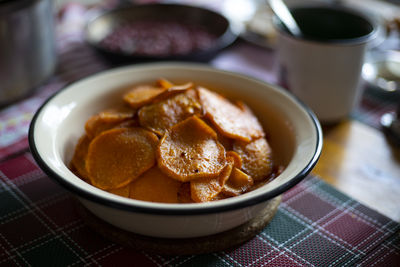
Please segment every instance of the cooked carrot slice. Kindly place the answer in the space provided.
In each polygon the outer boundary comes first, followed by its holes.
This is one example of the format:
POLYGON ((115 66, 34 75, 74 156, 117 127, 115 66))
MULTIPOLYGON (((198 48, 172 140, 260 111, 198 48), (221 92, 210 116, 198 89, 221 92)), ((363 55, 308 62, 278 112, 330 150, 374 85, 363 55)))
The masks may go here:
POLYGON ((222 190, 222 193, 229 196, 237 196, 242 194, 246 192, 254 183, 253 179, 250 176, 243 172, 239 169, 235 167, 232 171, 222 190))
POLYGON ((129 184, 127 185, 126 185, 122 187, 108 190, 108 192, 124 197, 129 197, 130 189, 130 184, 129 184))
POLYGON ((193 83, 191 82, 190 82, 183 84, 179 85, 175 85, 169 88, 168 89, 168 90, 173 91, 180 91, 187 90, 191 88, 193 88, 193 83))
POLYGON ((185 90, 193 87, 193 83, 191 82, 190 82, 180 85, 173 84, 173 83, 163 78, 161 78, 157 80, 157 85, 165 89, 180 90, 185 90))
POLYGON ((227 181, 230 176, 233 166, 233 161, 232 157, 227 159, 228 162, 224 169, 223 169, 218 177, 208 178, 202 178, 190 181, 191 197, 195 202, 205 202, 210 201, 216 197, 222 190, 226 181, 227 181))
POLYGON ((165 90, 154 98, 153 101, 154 103, 157 102, 164 100, 173 96, 174 95, 185 92, 193 87, 193 83, 189 83, 191 82, 181 85, 175 85, 165 90))
POLYGON ((161 78, 157 80, 157 85, 165 89, 169 89, 173 88, 173 90, 185 90, 193 87, 193 83, 191 82, 190 82, 180 85, 173 84, 173 83, 163 78, 161 78))
POLYGON ((232 150, 233 144, 234 139, 229 138, 221 134, 220 132, 213 124, 208 118, 204 117, 202 117, 202 120, 208 124, 217 134, 218 141, 222 144, 227 151, 230 150, 232 150))
POLYGON ((94 138, 101 133, 112 128, 113 128, 119 124, 121 122, 106 122, 102 120, 98 114, 95 115, 91 117, 86 121, 85 128, 86 133, 89 138, 92 139, 94 138))
POLYGON ((132 181, 155 164, 155 152, 158 141, 158 137, 149 131, 139 128, 119 128, 105 131, 96 137, 89 146, 86 165, 90 180, 93 185, 101 189, 110 189, 122 187, 132 181))
POLYGON ((139 85, 130 90, 130 91, 123 96, 123 100, 127 103, 132 107, 134 108, 138 108, 147 104, 151 103, 155 97, 156 97, 160 94, 165 90, 164 88, 156 87, 149 85, 139 85))
POLYGON ((161 136, 171 127, 185 119, 191 116, 196 114, 200 114, 202 110, 200 103, 198 102, 196 92, 193 90, 189 90, 187 91, 176 95, 163 101, 146 106, 142 107, 138 112, 140 124, 144 127, 151 130, 157 134, 161 136))
POLYGON ((242 168, 242 164, 243 164, 242 160, 240 156, 237 152, 233 151, 227 151, 226 154, 227 159, 228 157, 232 157, 234 161, 234 167, 239 168, 239 169, 242 168))
POLYGON ((88 137, 87 135, 83 135, 79 140, 76 146, 75 151, 70 164, 71 164, 72 168, 75 169, 75 173, 81 178, 86 181, 88 180, 88 175, 85 164, 86 164, 86 159, 90 142, 91 141, 88 137))
POLYGON ((135 119, 130 119, 125 121, 124 121, 118 124, 114 127, 112 128, 132 128, 139 127, 139 122, 135 119))
POLYGON ((157 151, 157 160, 159 168, 168 175, 180 181, 184 182, 199 178, 214 177, 218 176, 226 164, 225 153, 225 149, 217 140, 217 135, 209 126, 196 116, 193 116, 172 127, 164 136, 160 142, 157 151))
POLYGON ((128 120, 132 120, 134 116, 135 110, 131 109, 123 108, 117 109, 112 109, 101 112, 95 115, 88 119, 85 125, 85 129, 86 133, 90 139, 92 139, 102 132, 110 129, 115 127, 123 122, 128 120))
POLYGON ((238 141, 233 144, 233 150, 239 154, 241 158, 243 163, 242 170, 252 177, 255 181, 259 181, 267 178, 271 174, 273 165, 271 149, 266 139, 265 138, 261 138, 249 143, 246 143, 238 141))
POLYGON ((140 176, 139 178, 133 181, 130 185, 130 198, 141 200, 154 202, 173 203, 178 203, 178 191, 182 184, 178 181, 169 177, 160 171, 157 167, 153 167, 140 176))
POLYGON ((187 90, 193 87, 193 83, 189 82, 181 85, 175 85, 165 79, 160 79, 156 82, 159 87, 148 85, 140 85, 135 87, 123 96, 123 100, 127 103, 134 108, 138 108, 145 105, 165 99, 171 96, 171 95, 179 93, 187 90))
POLYGON ((103 111, 98 114, 100 119, 105 122, 120 122, 133 118, 134 114, 135 114, 136 110, 129 107, 124 106, 114 109, 110 109, 103 111))
POLYGON ((210 119, 217 129, 224 135, 231 138, 249 142, 254 139, 264 136, 264 133, 262 127, 255 116, 251 112, 245 111, 231 103, 230 101, 216 93, 210 91, 199 86, 198 90, 200 101, 206 113, 206 117, 210 119))
POLYGON ((191 197, 191 195, 190 182, 184 182, 186 183, 181 183, 181 185, 178 191, 178 202, 181 203, 194 203, 194 202, 191 197))
POLYGON ((165 89, 168 89, 174 86, 174 84, 164 78, 161 78, 157 80, 157 85, 165 89))

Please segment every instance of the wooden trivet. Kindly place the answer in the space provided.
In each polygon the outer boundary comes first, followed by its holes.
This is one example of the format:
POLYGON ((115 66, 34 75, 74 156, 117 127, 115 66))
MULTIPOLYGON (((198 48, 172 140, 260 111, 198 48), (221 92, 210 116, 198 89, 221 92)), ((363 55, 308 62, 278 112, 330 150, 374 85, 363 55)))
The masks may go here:
POLYGON ((112 225, 104 221, 93 214, 77 201, 77 210, 80 215, 87 224, 89 226, 105 238, 122 245, 136 250, 165 255, 182 255, 210 253, 236 247, 252 238, 262 231, 274 216, 281 201, 281 197, 279 196, 270 200, 264 210, 257 216, 246 223, 233 229, 220 233, 208 236, 202 237, 182 239, 176 239, 149 237, 123 230, 112 225))

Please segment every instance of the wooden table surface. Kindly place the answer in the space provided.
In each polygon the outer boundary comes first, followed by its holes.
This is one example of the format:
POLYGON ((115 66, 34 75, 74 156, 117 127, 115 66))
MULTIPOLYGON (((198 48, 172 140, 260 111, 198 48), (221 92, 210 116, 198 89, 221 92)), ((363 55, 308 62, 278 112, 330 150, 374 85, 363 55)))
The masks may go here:
POLYGON ((323 127, 324 139, 324 143, 321 157, 312 173, 321 176, 321 178, 341 191, 394 220, 400 222, 400 148, 390 144, 383 133, 377 129, 371 127, 356 121, 347 120, 333 126, 323 127))

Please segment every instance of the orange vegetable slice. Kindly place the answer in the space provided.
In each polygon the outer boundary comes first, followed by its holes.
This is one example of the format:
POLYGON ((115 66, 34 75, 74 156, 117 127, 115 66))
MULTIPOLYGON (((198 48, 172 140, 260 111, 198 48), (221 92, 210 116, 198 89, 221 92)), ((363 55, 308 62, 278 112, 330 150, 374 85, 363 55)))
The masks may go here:
POLYGON ((116 125, 114 128, 132 128, 139 127, 139 124, 137 120, 135 119, 130 119, 125 121, 124 121, 116 125))
POLYGON ((166 99, 175 95, 179 93, 182 93, 192 88, 193 87, 193 83, 190 82, 182 85, 174 85, 165 90, 154 98, 153 102, 158 102, 166 99))
POLYGON ((239 142, 240 141, 235 142, 233 146, 233 150, 238 153, 241 158, 243 163, 242 170, 252 177, 255 181, 259 181, 268 178, 272 171, 273 167, 272 155, 270 146, 265 138, 261 138, 249 143, 239 142))
POLYGON ((89 146, 86 164, 86 168, 88 172, 91 183, 95 186, 101 189, 107 190, 121 187, 128 184, 155 164, 155 152, 158 141, 158 137, 151 132, 140 128, 119 128, 105 131, 96 137, 89 146))
POLYGON ((218 177, 208 178, 203 178, 190 181, 191 197, 195 202, 206 202, 210 201, 216 197, 222 190, 226 181, 227 181, 230 176, 233 166, 233 159, 229 158, 227 164, 218 177))
POLYGON ((207 89, 198 86, 198 92, 200 101, 206 113, 206 117, 210 119, 214 126, 224 135, 231 138, 241 140, 247 142, 265 136, 261 125, 256 118, 251 112, 243 110, 230 102, 230 101, 216 93, 212 92, 207 89))
POLYGON ((138 113, 139 117, 139 121, 142 126, 152 131, 161 136, 170 128, 179 122, 193 115, 200 114, 202 111, 201 105, 197 99, 196 91, 192 90, 187 91, 176 95, 163 101, 146 106, 141 108, 138 113))
POLYGON ((178 203, 178 191, 181 187, 181 183, 169 177, 160 171, 157 167, 153 167, 140 176, 139 178, 133 181, 130 185, 130 198, 141 200, 154 202, 171 203, 178 203))
POLYGON ((130 184, 126 185, 122 187, 108 190, 108 192, 115 194, 120 196, 129 198, 130 190, 130 184))
POLYGON ((242 160, 240 156, 237 152, 233 151, 227 151, 226 154, 227 159, 228 157, 232 157, 233 161, 234 161, 233 166, 240 169, 241 167, 242 169, 242 164, 243 164, 242 160))
POLYGON ((87 120, 86 124, 85 125, 85 129, 87 136, 91 139, 95 138, 96 136, 105 131, 115 127, 116 126, 121 122, 106 122, 102 120, 98 114, 93 116, 87 120))
POLYGON ((161 78, 157 80, 157 85, 165 89, 168 89, 174 86, 174 84, 169 81, 168 80, 164 78, 161 78))
POLYGON ((150 103, 160 94, 166 90, 164 88, 156 87, 149 85, 138 85, 132 89, 127 93, 123 96, 123 100, 127 103, 132 107, 134 108, 138 108, 145 105, 150 103))
POLYGON ((246 192, 254 183, 253 179, 250 176, 243 172, 239 169, 235 167, 230 174, 229 178, 224 185, 223 190, 222 188, 222 193, 229 196, 237 196, 242 194, 246 192))
POLYGON ((90 139, 92 139, 102 132, 110 129, 115 127, 121 123, 125 121, 133 119, 135 112, 135 110, 123 108, 118 109, 112 109, 101 112, 95 115, 88 119, 85 125, 85 129, 86 133, 90 139))
POLYGON ((163 78, 161 78, 157 80, 157 85, 158 85, 163 88, 166 89, 173 91, 180 91, 189 89, 193 87, 193 83, 191 82, 186 83, 181 85, 176 85, 167 80, 163 78))
POLYGON ((174 126, 164 135, 159 144, 157 151, 157 160, 159 168, 165 173, 175 179, 184 182, 199 178, 214 177, 218 176, 226 164, 225 153, 225 149, 217 140, 217 135, 208 125, 196 116, 192 116, 174 126))
POLYGON ((201 119, 208 124, 217 134, 218 140, 224 147, 227 151, 230 150, 232 150, 233 144, 234 139, 229 138, 221 134, 220 132, 213 124, 208 118, 204 117, 201 119))
POLYGON ((76 146, 74 154, 71 161, 71 165, 75 171, 76 174, 81 178, 86 181, 88 181, 88 175, 85 164, 86 164, 86 159, 90 142, 91 141, 88 137, 87 135, 83 135, 79 140, 76 146))
POLYGON ((101 111, 98 115, 101 120, 105 122, 120 122, 133 118, 134 114, 135 114, 136 110, 129 107, 119 107, 121 108, 114 109, 110 109, 103 111, 101 111))

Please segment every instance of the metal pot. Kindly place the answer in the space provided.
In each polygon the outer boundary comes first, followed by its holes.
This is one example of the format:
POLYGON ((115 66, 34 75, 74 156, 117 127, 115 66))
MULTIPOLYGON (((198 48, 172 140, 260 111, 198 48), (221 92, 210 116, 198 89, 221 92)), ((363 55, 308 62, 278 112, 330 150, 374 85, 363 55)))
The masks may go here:
POLYGON ((25 96, 53 73, 56 63, 52 0, 0 0, 0 106, 5 105, 22 97, 25 96))

